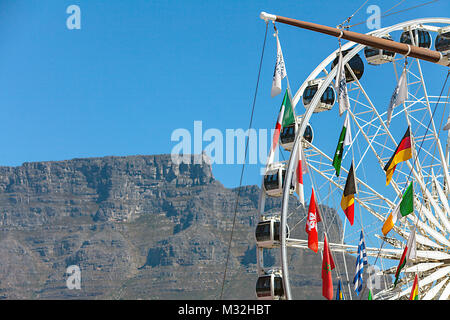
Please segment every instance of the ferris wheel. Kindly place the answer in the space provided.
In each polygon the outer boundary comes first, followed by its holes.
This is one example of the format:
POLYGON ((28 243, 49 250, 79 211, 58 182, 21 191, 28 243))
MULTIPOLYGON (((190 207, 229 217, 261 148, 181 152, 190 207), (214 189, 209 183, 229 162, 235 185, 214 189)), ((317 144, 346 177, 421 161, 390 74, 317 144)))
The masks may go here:
MULTIPOLYGON (((303 114, 295 118, 295 123, 282 129, 280 136, 280 145, 289 155, 289 160, 269 164, 262 182, 259 209, 260 219, 256 229, 258 279, 256 285, 257 299, 296 299, 290 290, 293 270, 289 258, 297 250, 309 250, 305 234, 306 217, 295 213, 301 208, 291 197, 296 192, 295 177, 299 154, 306 161, 308 173, 305 177, 305 195, 313 187, 317 203, 335 209, 343 224, 334 224, 329 220, 322 226, 325 231, 338 226, 334 240, 328 242, 333 258, 342 257, 334 271, 342 282, 346 299, 361 299, 362 295, 356 295, 352 283, 355 273, 355 263, 360 237, 360 231, 364 231, 366 253, 373 268, 371 276, 382 280, 374 288, 372 279, 364 279, 366 288, 373 289, 373 299, 408 299, 417 275, 420 299, 450 299, 450 209, 448 199, 450 192, 449 159, 450 131, 443 131, 450 105, 448 86, 448 60, 450 49, 450 18, 424 18, 404 22, 366 33, 371 36, 427 49, 435 48, 447 61, 446 66, 433 64, 390 51, 350 41, 335 50, 312 71, 292 97, 292 104, 297 112, 303 114), (340 117, 333 109, 338 104, 335 86, 339 53, 342 53, 350 107, 346 111, 351 127, 351 141, 345 148, 339 177, 332 163, 334 151, 323 141, 332 139, 338 142, 339 132, 330 123, 330 114, 337 116, 332 120, 342 126, 345 116, 340 117), (407 127, 411 131, 412 158, 398 164, 388 186, 383 169, 397 148, 407 127), (357 189, 355 196, 355 223, 351 226, 339 206, 351 164, 354 166, 357 189), (404 191, 412 182, 414 212, 398 220, 388 234, 382 234, 382 227, 388 217, 398 206, 404 191), (406 75, 407 99, 390 114, 387 109, 394 87, 387 90, 385 83, 398 83, 403 71, 406 75), (414 229, 417 255, 407 263, 395 285, 392 281, 408 240, 414 229), (265 211, 266 197, 279 197, 281 204, 281 212, 265 211), (277 266, 266 266, 264 259, 266 250, 277 251, 280 258, 277 266), (379 84, 364 80, 369 77, 378 77, 379 84)), ((319 249, 323 251, 323 238, 319 238, 319 249)), ((271 14, 268 20, 275 20, 271 14)))

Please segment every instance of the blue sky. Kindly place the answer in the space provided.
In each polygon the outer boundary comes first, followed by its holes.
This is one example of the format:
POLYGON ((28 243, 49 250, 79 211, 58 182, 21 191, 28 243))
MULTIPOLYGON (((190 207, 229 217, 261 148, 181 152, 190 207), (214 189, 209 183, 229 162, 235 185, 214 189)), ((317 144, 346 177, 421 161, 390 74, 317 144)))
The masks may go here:
MULTIPOLYGON (((170 153, 176 143, 169 139, 177 127, 193 131, 194 120, 202 120, 204 129, 215 128, 222 130, 248 127, 265 27, 258 14, 262 11, 333 26, 343 21, 361 5, 363 1, 145 1, 58 0, 31 1, 2 0, 0 4, 0 142, 1 150, 0 165, 15 166, 25 162, 59 160, 88 157, 170 153), (66 26, 66 8, 73 3, 81 8, 81 30, 69 30, 66 26)), ((336 39, 287 26, 278 26, 291 86, 295 92, 306 76, 337 46, 336 39)), ((275 42, 269 31, 254 119, 253 128, 273 129, 282 97, 270 98, 270 89, 275 57, 275 42)), ((450 2, 442 0, 421 8, 387 17, 381 20, 382 27, 414 18, 436 16, 449 12, 450 2)), ((241 165, 213 165, 213 174, 227 187, 238 186, 241 165)), ((353 18, 353 22, 365 21, 367 5, 377 4, 383 13, 399 1, 370 1, 353 18)), ((246 167, 244 184, 260 184, 259 164, 246 167)), ((337 137, 328 143, 334 150, 341 123, 337 121, 328 128, 337 137)), ((419 4, 424 1, 404 1, 395 11, 419 4)), ((388 81, 383 99, 388 99, 396 83, 388 81)), ((369 31, 363 23, 351 30, 362 32, 369 31)))

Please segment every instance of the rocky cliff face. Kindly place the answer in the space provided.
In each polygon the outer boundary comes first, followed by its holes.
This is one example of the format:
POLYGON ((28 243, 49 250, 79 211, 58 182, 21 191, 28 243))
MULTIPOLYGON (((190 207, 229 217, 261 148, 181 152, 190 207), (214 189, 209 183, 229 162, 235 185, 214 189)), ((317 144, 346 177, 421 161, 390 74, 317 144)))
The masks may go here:
MULTIPOLYGON (((0 167, 0 297, 7 298, 158 299, 214 299, 219 298, 237 190, 226 188, 214 178, 210 166, 204 162, 197 164, 174 164, 169 155, 109 157, 50 162, 26 163, 19 167, 0 167), (68 290, 66 268, 71 265, 78 265, 81 271, 81 289, 68 290)), ((254 231, 258 219, 256 210, 260 189, 256 186, 245 186, 241 191, 224 299, 255 299, 256 253, 254 231)), ((320 255, 305 251, 295 251, 292 255, 293 274, 291 278, 298 298, 321 298, 320 255)), ((280 200, 270 198, 266 203, 267 210, 277 210, 280 200)), ((277 263, 278 255, 269 252, 265 260, 277 263)), ((327 215, 334 216, 334 211, 323 210, 327 215)), ((300 209, 298 214, 305 215, 304 209, 300 209)))

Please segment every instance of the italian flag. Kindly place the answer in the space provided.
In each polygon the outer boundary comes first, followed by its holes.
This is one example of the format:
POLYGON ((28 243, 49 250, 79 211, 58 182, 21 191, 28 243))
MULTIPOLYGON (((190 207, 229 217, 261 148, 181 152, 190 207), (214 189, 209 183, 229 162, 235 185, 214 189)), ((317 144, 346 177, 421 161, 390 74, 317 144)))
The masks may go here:
POLYGON ((401 270, 402 270, 409 260, 417 258, 416 257, 416 248, 415 229, 414 231, 410 233, 407 244, 404 250, 395 274, 394 289, 397 284, 401 270))
POLYGON ((409 300, 419 300, 418 293, 418 278, 416 273, 413 285, 410 296, 409 300))
POLYGON ((339 176, 340 172, 341 164, 343 155, 344 147, 351 144, 352 139, 350 125, 349 117, 349 113, 347 113, 343 127, 340 134, 338 143, 333 160, 333 167, 335 168, 336 172, 336 176, 339 176))
POLYGON ((278 116, 274 134, 273 139, 271 152, 273 153, 278 143, 280 134, 282 128, 291 124, 295 121, 293 109, 290 98, 289 93, 287 88, 282 103, 278 116))
POLYGON ((382 232, 385 237, 393 227, 398 219, 402 217, 406 216, 414 211, 414 198, 413 183, 411 182, 403 195, 401 202, 397 206, 389 215, 382 227, 382 232))

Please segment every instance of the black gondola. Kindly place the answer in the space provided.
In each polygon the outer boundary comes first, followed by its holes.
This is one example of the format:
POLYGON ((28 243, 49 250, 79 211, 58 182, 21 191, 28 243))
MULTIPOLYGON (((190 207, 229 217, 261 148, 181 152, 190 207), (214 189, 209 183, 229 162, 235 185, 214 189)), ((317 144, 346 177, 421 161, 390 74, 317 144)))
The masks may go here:
POLYGON ((265 275, 260 276, 257 281, 256 286, 256 295, 259 300, 277 300, 284 299, 284 289, 283 284, 282 277, 280 273, 272 272, 272 273, 265 275))
POLYGON ((435 41, 435 46, 436 50, 443 53, 444 54, 448 54, 450 51, 450 31, 446 32, 444 32, 437 35, 435 41))
POLYGON ((406 30, 401 34, 400 41, 402 43, 408 44, 412 45, 411 37, 411 33, 412 33, 414 40, 414 45, 420 47, 429 49, 430 48, 431 48, 432 43, 432 39, 429 32, 427 30, 421 29, 414 29, 412 30, 406 30))
MULTIPOLYGON (((280 143, 283 148, 287 151, 291 151, 293 147, 294 142, 298 128, 298 122, 299 124, 301 120, 301 116, 300 118, 297 122, 283 128, 280 134, 280 143)), ((312 127, 308 124, 306 128, 303 136, 305 140, 306 140, 310 143, 312 143, 313 139, 313 132, 312 127)), ((304 149, 308 146, 303 145, 304 149)))
MULTIPOLYGON (((335 93, 333 87, 329 86, 325 90, 320 100, 320 103, 316 107, 314 111, 316 113, 331 110, 335 102, 335 93)), ((308 107, 317 91, 318 91, 319 86, 323 81, 323 79, 316 79, 309 82, 303 94, 303 103, 306 109, 308 107)))
MULTIPOLYGON (((387 62, 391 62, 394 60, 395 54, 394 52, 386 50, 370 47, 365 47, 364 52, 365 57, 368 63, 372 65, 379 65, 387 62)), ((385 35, 381 37, 381 38, 393 41, 390 35, 385 35)))
MULTIPOLYGON (((284 183, 286 173, 286 169, 284 163, 274 163, 264 176, 263 186, 265 191, 268 196, 278 197, 282 196, 284 183)), ((290 191, 292 194, 295 190, 295 186, 292 182, 291 185, 290 191)))
MULTIPOLYGON (((364 71, 364 65, 363 61, 357 52, 350 60, 347 64, 348 64, 350 68, 353 72, 358 80, 360 80, 363 75, 364 71)), ((345 68, 346 82, 349 83, 355 80, 346 66, 345 68)), ((337 56, 333 61, 331 65, 331 69, 332 69, 338 64, 339 60, 339 56, 337 56)), ((350 49, 342 51, 343 58, 350 50, 350 49)))

